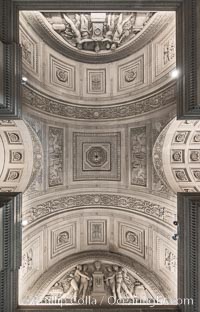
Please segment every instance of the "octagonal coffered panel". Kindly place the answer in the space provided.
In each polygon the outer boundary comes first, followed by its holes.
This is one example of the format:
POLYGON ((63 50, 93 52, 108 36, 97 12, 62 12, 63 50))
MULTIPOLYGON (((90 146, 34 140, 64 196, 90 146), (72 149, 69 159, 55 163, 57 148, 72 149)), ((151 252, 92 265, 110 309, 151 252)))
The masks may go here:
POLYGON ((90 180, 106 180, 121 181, 121 136, 120 132, 110 133, 84 133, 74 132, 73 135, 73 181, 90 180))
MULTIPOLYGON (((107 144, 99 145, 93 144, 95 145, 88 144, 89 146, 88 150, 84 154, 85 158, 83 163, 85 170, 98 170, 98 167, 100 171, 105 170, 110 170, 110 145, 109 143, 107 144)), ((85 145, 87 146, 87 142, 85 145)))

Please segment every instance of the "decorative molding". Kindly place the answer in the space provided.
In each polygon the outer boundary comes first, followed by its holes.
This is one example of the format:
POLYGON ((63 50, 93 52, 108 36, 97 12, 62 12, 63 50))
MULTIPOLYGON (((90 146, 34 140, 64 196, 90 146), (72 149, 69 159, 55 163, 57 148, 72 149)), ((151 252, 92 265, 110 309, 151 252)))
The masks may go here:
POLYGON ((138 226, 120 222, 118 222, 118 226, 119 244, 119 248, 127 250, 127 251, 138 255, 143 258, 145 258, 145 232, 144 228, 138 226))
POLYGON ((32 38, 30 36, 22 27, 20 27, 19 32, 19 40, 21 45, 22 57, 23 63, 27 66, 34 72, 37 74, 38 74, 39 67, 38 60, 39 60, 38 55, 38 49, 37 42, 32 38))
POLYGON ((73 195, 65 196, 50 200, 40 204, 31 206, 28 210, 25 215, 30 224, 34 222, 53 215, 57 213, 65 212, 69 210, 70 211, 74 209, 81 209, 86 207, 90 208, 97 207, 108 207, 116 209, 120 209, 130 211, 128 212, 138 213, 151 218, 167 225, 172 225, 175 217, 175 213, 170 210, 166 207, 153 203, 149 201, 136 198, 128 196, 117 195, 113 194, 94 194, 87 193, 79 195, 73 195))
POLYGON ((76 248, 76 229, 77 227, 76 222, 72 222, 74 223, 67 223, 65 226, 57 227, 54 229, 53 228, 49 234, 51 236, 50 245, 51 243, 50 250, 51 258, 57 257, 59 254, 70 250, 76 248))
POLYGON ((0 307, 1 311, 9 312, 16 311, 18 303, 18 271, 20 267, 21 263, 21 245, 22 241, 21 232, 21 219, 22 196, 18 193, 1 193, 0 196, 0 307))
POLYGON ((73 134, 73 177, 74 181, 93 180, 100 180, 121 181, 121 132, 98 133, 100 132, 93 133, 75 132, 73 134))
POLYGON ((86 72, 87 80, 87 93, 90 94, 96 95, 101 94, 105 94, 106 92, 106 69, 87 69, 87 74, 86 72))
POLYGON ((118 74, 117 72, 118 80, 118 92, 130 89, 137 86, 144 84, 144 55, 140 55, 142 56, 136 58, 136 59, 131 62, 129 62, 118 67, 118 74))
POLYGON ((107 243, 107 220, 91 219, 93 220, 87 220, 87 244, 90 245, 106 245, 107 243))
POLYGON ((22 144, 23 142, 20 132, 16 130, 12 131, 5 131, 5 134, 7 138, 9 144, 22 144))
POLYGON ((199 290, 200 280, 200 234, 199 226, 200 222, 200 198, 199 194, 195 193, 178 193, 178 258, 178 298, 192 298, 193 304, 190 301, 190 305, 181 305, 181 311, 186 312, 198 312, 200 307, 200 294, 199 290))
POLYGON ((64 102, 58 101, 49 97, 44 94, 34 90, 29 87, 23 87, 23 104, 31 107, 32 108, 52 115, 69 119, 86 120, 112 120, 124 118, 129 118, 140 115, 160 109, 166 107, 170 105, 175 105, 176 101, 176 85, 170 85, 163 90, 158 92, 155 94, 140 100, 127 104, 113 106, 95 107, 90 106, 86 107, 82 105, 75 105, 64 102))
POLYGON ((76 71, 75 66, 73 66, 62 61, 62 62, 58 60, 58 59, 51 55, 48 57, 50 58, 49 62, 50 70, 50 83, 57 86, 61 87, 69 91, 76 91, 76 84, 75 79, 76 71))
MULTIPOLYGON (((134 53, 144 47, 145 43, 151 41, 159 33, 160 29, 164 29, 172 20, 173 13, 169 12, 161 13, 163 12, 158 12, 155 14, 153 16, 147 24, 142 31, 126 44, 121 46, 115 49, 110 50, 110 49, 94 52, 89 51, 75 48, 77 44, 76 42, 71 46, 59 35, 54 31, 51 30, 49 23, 40 12, 34 12, 34 14, 27 11, 24 15, 25 19, 28 20, 34 30, 44 38, 45 42, 55 50, 67 57, 71 58, 77 61, 83 62, 83 56, 86 63, 92 63, 94 64, 107 62, 108 63, 116 61, 128 56, 134 53)), ((63 25, 65 22, 64 18, 62 19, 62 23, 60 23, 60 17, 58 17, 59 23, 55 26, 62 27, 63 32, 63 25)), ((130 8, 129 7, 123 12, 130 12, 130 8)), ((96 46, 97 50, 101 47, 97 44, 96 46)), ((106 12, 104 6, 101 11, 106 12)), ((119 7, 119 12, 121 11, 121 7, 119 7)), ((133 9, 134 13, 137 10, 133 9)), ((111 9, 109 7, 108 11, 111 9)), ((112 40, 109 42, 112 43, 112 40)), ((93 6, 92 12, 94 8, 93 6)), ((80 13, 80 7, 79 10, 80 13)))
POLYGON ((156 38, 153 42, 153 48, 152 46, 153 52, 153 57, 152 55, 153 61, 153 81, 155 81, 162 77, 162 76, 166 74, 166 71, 170 71, 170 69, 172 70, 176 65, 176 32, 175 27, 174 29, 170 29, 169 33, 169 29, 160 34, 160 36, 156 38))
MULTIPOLYGON (((0 95, 1 93, 0 102, 0 113, 3 119, 7 119, 11 118, 13 119, 21 117, 21 101, 20 97, 21 87, 21 52, 20 47, 17 43, 11 42, 13 43, 2 43, 0 40, 0 62, 2 65, 0 71, 0 95)), ((9 28, 6 24, 3 28, 9 28)))

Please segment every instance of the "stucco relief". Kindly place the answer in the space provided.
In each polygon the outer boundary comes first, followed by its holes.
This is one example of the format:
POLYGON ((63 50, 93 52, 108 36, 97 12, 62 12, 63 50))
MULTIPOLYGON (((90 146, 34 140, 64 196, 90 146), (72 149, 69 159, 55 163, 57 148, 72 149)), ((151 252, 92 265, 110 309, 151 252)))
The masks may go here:
POLYGON ((177 268, 177 258, 170 250, 166 248, 165 251, 165 266, 171 273, 175 273, 177 268))
POLYGON ((70 13, 58 12, 48 13, 44 12, 43 15, 52 27, 52 30, 56 32, 60 36, 71 46, 83 51, 89 51, 95 53, 102 51, 113 51, 133 39, 135 35, 141 32, 141 31, 155 13, 151 12, 139 12, 125 13, 94 13, 70 13))
POLYGON ((70 104, 66 102, 58 101, 49 97, 44 94, 29 88, 25 87, 23 89, 23 104, 28 106, 32 108, 58 117, 62 117, 67 119, 88 120, 115 120, 123 118, 128 118, 154 111, 155 110, 166 107, 170 105, 175 105, 176 101, 176 89, 175 85, 171 85, 165 89, 155 94, 144 99, 141 99, 128 104, 118 105, 111 107, 103 106, 105 107, 85 107, 82 105, 76 105, 70 104))
POLYGON ((70 222, 72 223, 68 223, 65 225, 61 225, 53 228, 49 230, 49 234, 50 254, 51 258, 57 257, 60 254, 75 248, 76 246, 77 239, 77 235, 76 230, 77 226, 76 222, 70 222))
POLYGON ((69 209, 77 209, 83 207, 112 207, 124 209, 127 209, 136 213, 140 213, 146 216, 151 216, 153 219, 172 225, 174 218, 174 213, 166 207, 158 204, 153 203, 149 201, 141 199, 123 195, 107 194, 102 193, 98 194, 85 193, 80 195, 73 195, 65 196, 50 200, 40 204, 31 206, 27 212, 26 217, 30 224, 35 221, 42 219, 47 216, 53 215, 54 213, 67 211, 69 209))
POLYGON ((130 133, 131 155, 131 184, 136 185, 143 186, 147 186, 147 144, 146 131, 146 127, 139 127, 137 128, 132 128, 130 133))
POLYGON ((116 264, 111 264, 101 261, 96 261, 94 262, 88 262, 83 264, 79 264, 67 272, 53 285, 45 296, 41 301, 41 303, 47 303, 52 301, 52 297, 56 300, 60 299, 60 301, 66 304, 75 303, 80 299, 85 300, 89 296, 98 302, 104 295, 104 304, 110 300, 110 303, 116 303, 117 298, 120 302, 127 303, 131 301, 135 302, 138 300, 144 302, 153 297, 150 290, 139 280, 128 271, 126 267, 122 267, 116 264))
POLYGON ((118 221, 119 243, 119 248, 127 250, 129 252, 136 254, 141 257, 145 259, 145 242, 146 244, 145 237, 145 229, 142 225, 138 224, 137 225, 135 224, 131 225, 121 221, 118 221))
POLYGON ((95 244, 102 245, 106 245, 107 243, 107 230, 108 232, 107 224, 107 220, 103 220, 93 219, 87 221, 87 244, 90 245, 97 245, 95 244))
POLYGON ((70 92, 76 91, 76 82, 75 78, 76 74, 76 67, 66 62, 61 61, 57 58, 54 56, 50 54, 49 57, 50 76, 49 79, 50 84, 60 87, 62 87, 68 91, 72 91, 70 92))
POLYGON ((61 185, 64 183, 64 133, 64 129, 62 128, 54 127, 50 126, 48 129, 48 177, 49 187, 51 187, 61 185))
POLYGON ((31 72, 37 75, 39 74, 39 61, 40 63, 39 56, 39 50, 38 46, 39 46, 35 37, 34 38, 29 34, 31 33, 27 32, 26 27, 22 27, 21 25, 19 33, 19 39, 22 49, 22 60, 24 65, 31 70, 31 72))

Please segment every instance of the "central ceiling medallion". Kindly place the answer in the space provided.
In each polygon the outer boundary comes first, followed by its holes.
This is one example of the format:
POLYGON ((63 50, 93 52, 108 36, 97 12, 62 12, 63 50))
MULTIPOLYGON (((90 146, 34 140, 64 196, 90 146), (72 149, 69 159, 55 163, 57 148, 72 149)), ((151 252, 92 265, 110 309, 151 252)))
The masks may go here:
POLYGON ((107 13, 75 13, 53 12, 44 12, 43 15, 51 25, 53 30, 58 34, 71 46, 79 50, 97 53, 101 51, 114 51, 132 40, 137 34, 141 32, 154 14, 153 12, 145 12, 107 13))
POLYGON ((103 147, 99 146, 92 146, 86 153, 86 158, 88 163, 93 167, 100 167, 104 165, 107 161, 107 152, 103 147))

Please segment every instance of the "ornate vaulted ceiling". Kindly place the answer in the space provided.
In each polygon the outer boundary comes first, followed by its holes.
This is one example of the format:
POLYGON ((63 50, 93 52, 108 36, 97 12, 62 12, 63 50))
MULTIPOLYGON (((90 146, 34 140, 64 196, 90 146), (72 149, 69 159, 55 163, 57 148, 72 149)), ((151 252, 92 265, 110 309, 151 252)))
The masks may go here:
MULTIPOLYGON (((33 303, 26 294, 37 299, 37 303, 43 302, 53 294, 59 298, 84 296, 83 289, 87 289, 85 294, 96 293, 95 282, 98 275, 103 281, 100 290, 108 296, 113 295, 130 299, 135 295, 147 301, 150 297, 163 296, 168 297, 176 295, 176 242, 171 239, 176 230, 173 222, 176 218, 176 197, 174 185, 168 177, 168 171, 174 171, 179 166, 174 164, 174 151, 187 148, 174 143, 172 137, 167 135, 172 126, 176 104, 176 86, 171 74, 175 66, 175 15, 170 12, 110 12, 98 14, 93 12, 20 12, 20 40, 22 48, 23 73, 27 80, 23 87, 23 127, 17 122, 12 125, 1 125, 1 136, 5 143, 10 144, 11 169, 22 172, 20 176, 23 180, 29 167, 29 183, 23 197, 23 217, 24 221, 23 242, 23 263, 20 274, 20 299, 22 303, 33 303), (165 164, 164 172, 160 172, 157 156, 164 153, 165 141, 170 142, 170 161, 165 154, 160 162, 165 164), (109 282, 112 275, 115 285, 120 274, 127 276, 126 287, 117 290, 109 282), (81 296, 73 287, 74 278, 81 273, 90 276, 87 288, 85 280, 77 281, 81 296), (21 142, 8 142, 11 132, 19 135, 21 142), (24 158, 19 160, 15 154, 20 150, 24 158)), ((15 185, 19 191, 25 191, 25 184, 20 184, 20 178, 6 187, 15 185)))

